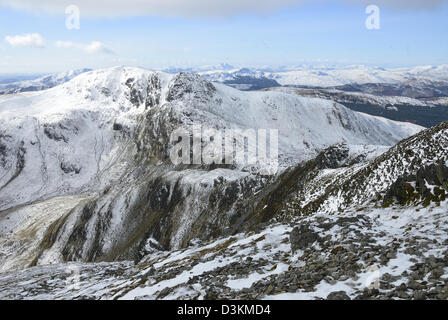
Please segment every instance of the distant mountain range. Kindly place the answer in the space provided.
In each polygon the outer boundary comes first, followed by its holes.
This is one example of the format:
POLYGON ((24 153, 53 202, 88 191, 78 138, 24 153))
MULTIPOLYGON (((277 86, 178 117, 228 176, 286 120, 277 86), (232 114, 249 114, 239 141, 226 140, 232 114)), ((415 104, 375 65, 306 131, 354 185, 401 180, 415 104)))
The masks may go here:
POLYGON ((353 84, 363 84, 380 83, 395 84, 412 81, 417 82, 421 82, 426 80, 435 81, 448 81, 448 65, 389 69, 359 65, 339 67, 317 66, 311 66, 305 65, 293 67, 266 68, 236 68, 226 65, 226 68, 220 69, 219 66, 213 67, 193 68, 183 71, 197 72, 212 81, 223 82, 236 79, 234 78, 244 76, 258 78, 265 78, 277 81, 282 86, 289 85, 307 87, 332 87, 353 84))
POLYGON ((64 83, 72 79, 78 75, 92 70, 90 69, 80 69, 78 70, 73 70, 65 72, 52 74, 30 79, 20 79, 23 77, 19 77, 19 79, 11 79, 5 78, 0 84, 0 95, 18 93, 22 92, 37 91, 47 89, 64 83), (11 81, 12 80, 18 80, 16 81, 11 81))

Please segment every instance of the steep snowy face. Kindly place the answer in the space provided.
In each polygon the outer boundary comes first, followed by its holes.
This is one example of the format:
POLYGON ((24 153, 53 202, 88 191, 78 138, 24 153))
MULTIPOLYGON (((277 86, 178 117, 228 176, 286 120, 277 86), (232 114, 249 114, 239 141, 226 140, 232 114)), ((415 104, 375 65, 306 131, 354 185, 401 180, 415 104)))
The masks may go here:
POLYGON ((176 128, 199 124, 204 128, 223 129, 277 129, 280 164, 284 168, 291 164, 310 159, 327 146, 344 142, 350 145, 364 145, 389 146, 421 129, 413 124, 398 123, 353 112, 338 104, 327 100, 305 98, 278 92, 242 92, 220 84, 214 84, 195 74, 185 73, 174 75, 152 72, 141 69, 120 67, 85 73, 60 86, 44 91, 0 97, 0 227, 0 246, 2 265, 7 269, 64 261, 92 261, 136 259, 149 252, 153 246, 165 249, 184 247, 194 238, 210 238, 243 230, 248 227, 247 218, 258 214, 250 200, 254 193, 268 187, 277 177, 264 177, 243 167, 195 165, 173 165, 169 156, 173 143, 169 137, 176 128), (13 244, 26 243, 29 251, 20 251, 13 244))
POLYGON ((354 112, 341 105, 328 100, 303 98, 292 95, 273 92, 253 92, 245 94, 225 86, 216 84, 218 92, 222 98, 222 103, 215 106, 213 110, 206 109, 201 111, 212 113, 218 116, 226 122, 242 127, 269 128, 277 129, 279 133, 279 150, 281 154, 293 154, 300 161, 315 155, 325 147, 337 143, 343 142, 353 145, 365 144, 384 145, 392 145, 404 137, 418 132, 421 128, 411 124, 399 123, 354 112))
MULTIPOLYGON (((19 204, 53 196, 78 191, 87 186, 105 182, 102 177, 103 169, 117 165, 116 161, 125 146, 133 135, 138 118, 151 106, 159 102, 161 78, 158 74, 130 68, 117 68, 86 73, 67 83, 49 90, 2 97, 0 101, 0 210, 19 204)), ((120 170, 113 169, 113 174, 119 174, 120 170)), ((104 180, 110 180, 105 175, 104 180)))

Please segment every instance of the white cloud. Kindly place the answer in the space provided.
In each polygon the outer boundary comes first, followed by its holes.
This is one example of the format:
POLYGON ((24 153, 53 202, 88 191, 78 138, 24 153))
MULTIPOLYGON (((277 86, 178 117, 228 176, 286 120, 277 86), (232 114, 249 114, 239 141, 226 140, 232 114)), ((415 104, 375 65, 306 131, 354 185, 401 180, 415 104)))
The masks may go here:
POLYGON ((60 48, 69 48, 78 49, 90 54, 99 53, 105 53, 110 54, 114 53, 111 49, 107 48, 102 42, 97 41, 93 41, 88 44, 76 43, 75 43, 68 41, 56 41, 56 46, 60 48))
POLYGON ((44 41, 40 34, 36 33, 31 33, 33 34, 27 34, 11 36, 9 35, 5 37, 5 39, 11 46, 16 47, 29 47, 40 48, 44 47, 44 41))
POLYGON ((98 41, 94 41, 84 47, 84 51, 88 53, 113 53, 113 51, 108 48, 102 43, 98 41))

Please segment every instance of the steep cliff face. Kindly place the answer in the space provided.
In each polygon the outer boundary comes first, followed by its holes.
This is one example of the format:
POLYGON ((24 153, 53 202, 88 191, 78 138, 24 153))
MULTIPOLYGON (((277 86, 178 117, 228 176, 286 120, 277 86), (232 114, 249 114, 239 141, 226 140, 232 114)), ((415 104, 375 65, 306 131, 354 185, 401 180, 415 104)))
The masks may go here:
POLYGON ((115 68, 85 73, 62 85, 45 91, 0 98, 0 253, 1 271, 64 261, 113 261, 127 259, 138 260, 155 250, 187 247, 191 241, 205 240, 250 229, 271 218, 265 207, 267 199, 289 193, 284 175, 285 169, 302 161, 311 159, 327 146, 344 142, 357 154, 362 154, 355 145, 377 145, 371 150, 379 150, 419 131, 420 127, 358 114, 330 101, 304 98, 276 92, 243 92, 218 84, 213 84, 196 75, 188 73, 170 75, 132 68, 115 68), (170 159, 173 142, 169 138, 175 129, 198 123, 204 128, 223 129, 278 129, 279 169, 277 175, 262 175, 257 165, 194 164, 174 165, 170 159))

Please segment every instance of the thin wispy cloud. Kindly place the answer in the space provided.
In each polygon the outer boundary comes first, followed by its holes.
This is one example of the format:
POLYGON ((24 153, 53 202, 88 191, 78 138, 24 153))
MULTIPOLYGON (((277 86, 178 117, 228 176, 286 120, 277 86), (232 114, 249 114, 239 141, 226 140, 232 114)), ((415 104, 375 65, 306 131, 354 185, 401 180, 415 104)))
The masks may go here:
POLYGON ((86 53, 93 54, 98 53, 113 54, 114 52, 101 42, 99 41, 93 41, 87 44, 77 43, 72 42, 68 41, 56 41, 56 46, 60 48, 73 49, 81 50, 85 52, 86 53))
MULTIPOLYGON (((87 0, 42 0, 38 1, 32 0, 0 0, 0 4, 8 6, 16 9, 20 9, 36 11, 43 10, 48 12, 64 14, 67 6, 75 4, 80 10, 81 15, 101 17, 142 16, 142 15, 176 17, 227 17, 246 13, 265 14, 280 9, 302 4, 329 3, 335 3, 335 1, 327 0, 228 0, 224 1, 220 0, 197 0, 193 1, 179 0, 129 0, 125 1, 119 0, 99 0, 95 1, 87 0)), ((431 8, 444 3, 448 3, 448 0, 340 0, 340 4, 360 4, 364 5, 373 4, 389 7, 396 7, 404 9, 427 8, 431 8)))
POLYGON ((395 8, 405 9, 428 8, 433 8, 438 6, 442 4, 447 4, 448 2, 447 0, 348 0, 349 2, 354 3, 361 3, 365 5, 374 4, 380 6, 395 8))
POLYGON ((5 37, 5 41, 9 43, 11 46, 16 47, 24 47, 43 48, 44 46, 44 41, 40 34, 36 33, 30 33, 32 34, 14 35, 9 35, 5 37))
POLYGON ((65 13, 65 8, 69 5, 75 5, 79 8, 82 15, 101 17, 140 16, 144 15, 172 17, 220 17, 231 16, 244 13, 267 13, 277 9, 306 2, 313 0, 229 0, 223 1, 219 0, 197 0, 193 1, 177 0, 148 0, 144 1, 138 0, 130 0, 126 1, 118 0, 99 0, 95 1, 85 0, 79 0, 74 2, 73 0, 43 0, 39 1, 31 0, 0 0, 0 4, 6 5, 17 9, 36 10, 42 10, 55 13, 65 13))

